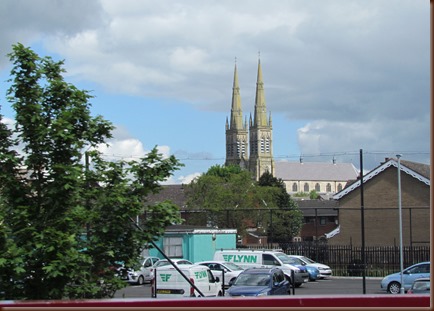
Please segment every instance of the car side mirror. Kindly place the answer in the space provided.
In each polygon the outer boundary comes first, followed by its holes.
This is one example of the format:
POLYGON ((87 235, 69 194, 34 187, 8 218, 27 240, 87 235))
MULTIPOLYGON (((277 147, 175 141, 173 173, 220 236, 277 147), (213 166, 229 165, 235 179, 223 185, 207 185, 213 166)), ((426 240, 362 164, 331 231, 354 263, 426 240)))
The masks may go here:
POLYGON ((232 286, 233 285, 235 280, 233 279, 232 278, 229 282, 229 286, 232 286))
POLYGON ((215 282, 218 283, 220 282, 220 278, 219 277, 215 277, 215 282))

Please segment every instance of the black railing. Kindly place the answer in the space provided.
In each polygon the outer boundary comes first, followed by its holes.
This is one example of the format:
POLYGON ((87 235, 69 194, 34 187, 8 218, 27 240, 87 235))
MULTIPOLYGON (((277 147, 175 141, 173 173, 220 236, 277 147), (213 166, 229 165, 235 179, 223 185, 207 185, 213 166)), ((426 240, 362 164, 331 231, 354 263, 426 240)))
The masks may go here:
MULTIPOLYGON (((280 244, 280 247, 285 254, 302 255, 312 259, 318 262, 326 264, 331 267, 335 276, 362 276, 363 266, 361 258, 362 247, 350 245, 329 245, 323 242, 296 242, 280 244)), ((366 276, 375 277, 382 277, 388 274, 400 271, 399 250, 399 246, 378 246, 372 247, 365 247, 366 269, 366 276)), ((404 267, 406 267, 419 262, 430 261, 430 246, 409 246, 403 248, 404 260, 404 267)), ((239 248, 248 248, 263 249, 264 246, 256 246, 238 245, 239 248)), ((264 248, 277 249, 279 246, 274 244, 268 245, 264 248)))

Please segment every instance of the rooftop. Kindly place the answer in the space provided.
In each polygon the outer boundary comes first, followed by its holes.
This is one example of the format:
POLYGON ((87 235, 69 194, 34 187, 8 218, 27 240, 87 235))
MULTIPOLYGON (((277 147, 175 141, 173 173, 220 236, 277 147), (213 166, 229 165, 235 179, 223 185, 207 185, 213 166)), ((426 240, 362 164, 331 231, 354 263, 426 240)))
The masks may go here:
POLYGON ((348 181, 357 179, 359 173, 352 163, 337 163, 315 162, 290 162, 283 161, 275 163, 275 177, 284 180, 300 180, 323 181, 348 181))

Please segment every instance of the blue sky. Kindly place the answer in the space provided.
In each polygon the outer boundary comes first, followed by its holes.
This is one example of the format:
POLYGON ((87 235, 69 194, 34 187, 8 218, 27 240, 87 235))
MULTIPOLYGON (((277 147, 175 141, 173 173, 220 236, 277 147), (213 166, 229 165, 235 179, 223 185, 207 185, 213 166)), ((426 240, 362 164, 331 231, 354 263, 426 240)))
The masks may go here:
POLYGON ((0 4, 0 112, 8 124, 13 121, 13 113, 4 97, 11 65, 6 56, 14 43, 19 42, 34 49, 38 54, 65 60, 66 80, 82 89, 93 90, 92 113, 102 115, 117 127, 109 149, 102 149, 108 158, 140 157, 156 145, 164 155, 174 155, 185 164, 167 183, 185 183, 215 164, 223 164, 225 159, 225 122, 230 113, 234 65, 236 57, 243 111, 247 118, 253 111, 258 55, 260 50, 267 108, 273 119, 273 151, 276 161, 298 161, 301 155, 305 161, 331 161, 352 162, 359 168, 359 150, 364 149, 364 168, 369 171, 386 158, 401 153, 404 159, 429 164, 430 154, 429 56, 430 50, 430 2, 421 0, 315 0, 311 1, 295 0, 185 1, 81 0, 70 1, 42 0, 2 0, 0 4))

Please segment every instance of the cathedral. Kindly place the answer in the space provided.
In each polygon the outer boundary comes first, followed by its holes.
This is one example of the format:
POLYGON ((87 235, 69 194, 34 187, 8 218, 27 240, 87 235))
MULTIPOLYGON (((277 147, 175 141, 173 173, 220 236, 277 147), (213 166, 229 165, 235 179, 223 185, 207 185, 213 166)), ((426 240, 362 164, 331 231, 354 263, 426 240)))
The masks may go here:
POLYGON ((258 64, 255 104, 253 118, 250 113, 249 121, 243 119, 243 115, 240 91, 238 80, 237 66, 235 63, 233 86, 231 111, 230 120, 226 119, 226 158, 225 165, 238 165, 242 168, 249 170, 257 181, 264 172, 269 172, 274 176, 275 167, 272 149, 272 124, 271 113, 267 116, 264 87, 261 64, 259 59, 258 64))

